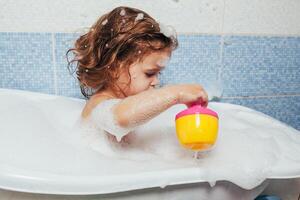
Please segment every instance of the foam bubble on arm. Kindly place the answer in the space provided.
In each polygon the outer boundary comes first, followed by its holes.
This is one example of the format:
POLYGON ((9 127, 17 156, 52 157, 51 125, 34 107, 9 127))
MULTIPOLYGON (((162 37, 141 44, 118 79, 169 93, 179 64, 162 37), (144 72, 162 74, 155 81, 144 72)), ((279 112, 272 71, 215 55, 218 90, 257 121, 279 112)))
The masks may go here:
POLYGON ((93 110, 91 116, 93 123, 99 128, 106 131, 115 136, 119 142, 125 135, 134 130, 139 126, 142 125, 148 121, 173 105, 177 104, 177 91, 175 91, 176 87, 169 86, 165 86, 164 88, 148 90, 135 95, 130 96, 123 99, 113 99, 105 100, 98 104, 93 110))
POLYGON ((95 125, 96 127, 105 131, 115 136, 116 137, 118 142, 120 142, 123 136, 127 135, 129 132, 133 131, 134 127, 123 127, 119 125, 115 118, 114 112, 114 108, 116 104, 117 104, 122 100, 120 99, 109 99, 103 101, 96 106, 91 113, 91 120, 95 125))

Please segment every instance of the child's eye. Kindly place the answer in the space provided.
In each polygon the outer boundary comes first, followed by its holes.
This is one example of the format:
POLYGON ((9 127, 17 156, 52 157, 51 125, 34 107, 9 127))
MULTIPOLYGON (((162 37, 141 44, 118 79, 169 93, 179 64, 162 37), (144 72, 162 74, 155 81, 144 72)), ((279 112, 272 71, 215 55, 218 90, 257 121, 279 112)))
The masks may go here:
POLYGON ((147 77, 151 77, 157 74, 155 73, 145 73, 147 77))
POLYGON ((153 72, 155 73, 151 72, 147 72, 149 73, 145 73, 147 77, 151 77, 154 76, 159 75, 162 73, 160 72, 153 72))
POLYGON ((155 75, 155 73, 146 73, 146 76, 150 77, 155 75))

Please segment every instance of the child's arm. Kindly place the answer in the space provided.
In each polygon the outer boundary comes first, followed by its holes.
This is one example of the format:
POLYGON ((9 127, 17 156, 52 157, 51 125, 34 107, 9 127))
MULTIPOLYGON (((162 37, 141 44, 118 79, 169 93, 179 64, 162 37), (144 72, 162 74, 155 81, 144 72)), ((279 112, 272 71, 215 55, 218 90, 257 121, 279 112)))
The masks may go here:
POLYGON ((136 95, 130 96, 124 99, 115 106, 114 111, 115 118, 119 125, 123 127, 131 127, 142 124, 156 116, 173 105, 182 103, 189 106, 193 103, 197 103, 207 107, 207 95, 203 88, 199 85, 193 84, 187 84, 185 85, 178 85, 168 86, 158 89, 148 90, 140 93, 136 95))

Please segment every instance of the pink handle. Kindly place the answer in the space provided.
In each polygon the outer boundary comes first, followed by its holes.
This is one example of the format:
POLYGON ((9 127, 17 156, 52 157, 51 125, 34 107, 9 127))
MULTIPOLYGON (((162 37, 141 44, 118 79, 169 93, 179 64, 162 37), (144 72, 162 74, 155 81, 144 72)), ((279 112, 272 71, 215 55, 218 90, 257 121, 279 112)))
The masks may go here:
POLYGON ((218 114, 212 110, 208 108, 202 107, 201 105, 197 104, 196 104, 192 106, 191 107, 184 110, 180 112, 176 115, 175 119, 177 119, 186 115, 201 114, 205 114, 214 116, 218 118, 218 114))

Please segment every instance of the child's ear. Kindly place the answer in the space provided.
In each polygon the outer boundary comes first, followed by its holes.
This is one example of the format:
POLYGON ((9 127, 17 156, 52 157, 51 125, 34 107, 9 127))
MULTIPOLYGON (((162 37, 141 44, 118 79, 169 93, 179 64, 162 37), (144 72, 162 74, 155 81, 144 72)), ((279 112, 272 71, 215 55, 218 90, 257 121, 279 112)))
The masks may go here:
POLYGON ((131 67, 126 66, 126 63, 120 63, 118 67, 116 69, 116 73, 118 73, 120 75, 122 73, 128 74, 129 72, 129 68, 131 67))
POLYGON ((121 67, 121 65, 117 64, 115 65, 108 70, 110 70, 110 74, 111 74, 113 78, 117 78, 118 77, 120 73, 119 74, 121 67))
POLYGON ((115 79, 118 75, 118 69, 115 69, 111 70, 111 74, 115 79))
POLYGON ((111 74, 114 79, 118 79, 122 74, 122 76, 124 75, 128 75, 129 72, 127 71, 130 70, 126 68, 125 65, 118 65, 117 67, 112 70, 111 69, 111 74))

